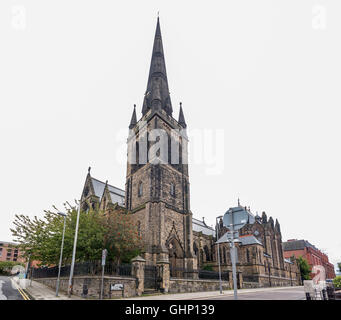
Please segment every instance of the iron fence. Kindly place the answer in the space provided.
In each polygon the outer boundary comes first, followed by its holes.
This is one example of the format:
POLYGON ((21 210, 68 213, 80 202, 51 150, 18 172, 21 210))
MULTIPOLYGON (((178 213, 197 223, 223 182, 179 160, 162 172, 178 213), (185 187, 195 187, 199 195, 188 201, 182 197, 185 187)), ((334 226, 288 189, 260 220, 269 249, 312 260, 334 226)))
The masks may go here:
POLYGON ((194 271, 191 269, 182 268, 178 267, 170 267, 170 277, 177 278, 191 278, 194 271))
MULTIPOLYGON (((219 272, 215 271, 203 270, 199 270, 199 279, 206 279, 215 280, 219 280, 219 272)), ((221 279, 225 281, 229 281, 229 272, 221 272, 221 279)))
MULTIPOLYGON (((100 276, 102 273, 102 268, 101 261, 92 261, 90 262, 85 262, 75 263, 74 270, 74 276, 88 275, 91 276, 100 276)), ((110 262, 105 265, 104 270, 104 275, 119 276, 131 276, 131 272, 132 268, 131 264, 118 264, 110 262)), ((34 278, 52 278, 58 276, 58 265, 53 267, 48 267, 34 268, 33 275, 34 278)), ((61 266, 61 277, 68 277, 70 274, 71 265, 61 266)))

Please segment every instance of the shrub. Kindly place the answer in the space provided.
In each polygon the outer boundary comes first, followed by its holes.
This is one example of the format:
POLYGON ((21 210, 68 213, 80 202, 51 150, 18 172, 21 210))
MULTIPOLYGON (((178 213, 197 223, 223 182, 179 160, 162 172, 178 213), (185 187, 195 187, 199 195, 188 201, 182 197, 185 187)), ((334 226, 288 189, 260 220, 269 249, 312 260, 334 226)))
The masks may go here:
POLYGON ((213 271, 213 269, 212 265, 204 265, 202 268, 202 270, 213 271))
POLYGON ((333 280, 334 287, 337 288, 341 288, 341 276, 336 276, 333 280))
POLYGON ((0 262, 0 274, 5 275, 10 275, 11 273, 12 268, 17 265, 19 265, 23 266, 23 264, 21 263, 16 262, 12 261, 2 261, 4 262, 0 262))

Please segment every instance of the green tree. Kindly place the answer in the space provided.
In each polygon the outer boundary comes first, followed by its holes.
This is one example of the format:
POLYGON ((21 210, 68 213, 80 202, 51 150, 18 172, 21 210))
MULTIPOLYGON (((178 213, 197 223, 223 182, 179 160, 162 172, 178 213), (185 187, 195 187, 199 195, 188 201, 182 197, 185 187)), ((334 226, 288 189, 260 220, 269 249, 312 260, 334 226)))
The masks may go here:
POLYGON ((202 270, 213 271, 213 266, 211 265, 204 265, 202 268, 202 270))
POLYGON ((341 288, 341 276, 336 276, 333 280, 334 287, 337 288, 341 288))
POLYGON ((106 232, 105 231, 104 244, 105 247, 108 251, 108 258, 118 263, 122 262, 126 263, 130 261, 133 257, 137 256, 142 250, 142 242, 141 237, 138 230, 134 223, 132 214, 124 214, 117 212, 112 212, 106 216, 104 224, 106 232))
POLYGON ((301 256, 297 259, 297 260, 299 264, 300 271, 302 280, 309 280, 311 279, 310 275, 311 271, 311 268, 309 264, 308 265, 308 261, 301 256))
MULTIPOLYGON (((138 253, 140 248, 139 243, 132 234, 135 225, 129 220, 129 226, 124 223, 127 219, 127 215, 121 214, 114 219, 110 215, 106 215, 101 211, 97 209, 86 212, 80 211, 78 238, 76 254, 76 261, 88 261, 101 259, 101 253, 104 248, 108 248, 108 260, 128 260, 138 253)), ((14 227, 11 231, 13 236, 18 243, 20 247, 25 253, 26 257, 30 256, 31 261, 35 260, 40 261, 40 265, 55 265, 59 263, 60 248, 62 237, 64 218, 50 211, 45 211, 45 216, 40 220, 36 216, 32 219, 24 215, 15 215, 14 227)), ((71 207, 66 210, 66 225, 63 256, 63 264, 70 264, 72 257, 73 245, 77 214, 77 208, 71 207)))
POLYGON ((338 272, 340 272, 341 274, 341 262, 338 262, 337 264, 338 268, 338 272))

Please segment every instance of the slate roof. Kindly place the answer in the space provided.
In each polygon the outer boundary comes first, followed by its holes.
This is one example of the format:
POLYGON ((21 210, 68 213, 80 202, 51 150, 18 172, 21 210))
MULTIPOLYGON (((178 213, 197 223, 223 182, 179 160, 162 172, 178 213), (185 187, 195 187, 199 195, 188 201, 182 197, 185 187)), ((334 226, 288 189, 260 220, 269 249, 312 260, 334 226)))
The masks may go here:
POLYGON ((244 245, 257 244, 262 245, 262 244, 256 237, 252 235, 247 235, 249 236, 243 236, 238 239, 241 241, 242 245, 244 245))
POLYGON ((294 241, 289 241, 285 242, 282 244, 284 252, 285 251, 302 250, 307 247, 310 247, 316 250, 318 250, 316 247, 307 241, 305 240, 292 240, 294 241))
POLYGON ((192 230, 196 232, 201 232, 206 235, 210 235, 215 236, 216 232, 215 231, 212 227, 207 226, 203 221, 193 218, 192 219, 192 230))
MULTIPOLYGON (((125 191, 123 190, 108 184, 108 187, 111 198, 113 203, 117 203, 121 205, 124 204, 125 200, 125 191)), ((105 186, 105 183, 99 180, 92 177, 91 176, 92 184, 94 189, 95 195, 101 199, 102 198, 105 186)))

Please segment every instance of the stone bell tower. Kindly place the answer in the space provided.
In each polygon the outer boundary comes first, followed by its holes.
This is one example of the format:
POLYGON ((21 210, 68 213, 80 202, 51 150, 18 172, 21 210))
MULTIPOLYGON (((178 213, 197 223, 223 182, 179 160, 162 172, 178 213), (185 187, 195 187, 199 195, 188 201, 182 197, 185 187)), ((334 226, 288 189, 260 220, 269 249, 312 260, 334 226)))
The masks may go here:
POLYGON ((147 87, 142 106, 142 117, 137 121, 135 105, 129 127, 127 172, 126 179, 126 197, 125 201, 126 209, 135 216, 135 220, 145 245, 144 256, 148 264, 155 264, 159 261, 169 261, 173 267, 195 269, 193 254, 192 214, 190 210, 190 188, 188 170, 188 164, 186 124, 181 103, 178 121, 172 117, 173 110, 169 91, 159 18, 158 17, 155 35, 147 87))

